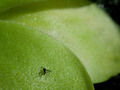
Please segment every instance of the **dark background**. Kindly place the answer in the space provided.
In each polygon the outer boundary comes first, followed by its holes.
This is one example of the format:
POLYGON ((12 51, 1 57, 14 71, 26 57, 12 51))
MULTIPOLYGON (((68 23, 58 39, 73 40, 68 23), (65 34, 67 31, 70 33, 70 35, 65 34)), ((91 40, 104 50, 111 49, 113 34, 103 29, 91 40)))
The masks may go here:
POLYGON ((98 6, 104 10, 110 15, 112 19, 120 25, 120 0, 90 0, 92 1, 96 3, 97 3, 98 6))
MULTIPOLYGON (((99 7, 106 11, 115 22, 119 25, 120 25, 120 0, 90 0, 96 3, 99 7)), ((120 90, 120 74, 118 74, 118 75, 113 77, 107 81, 102 83, 96 84, 94 84, 95 90, 120 90)))

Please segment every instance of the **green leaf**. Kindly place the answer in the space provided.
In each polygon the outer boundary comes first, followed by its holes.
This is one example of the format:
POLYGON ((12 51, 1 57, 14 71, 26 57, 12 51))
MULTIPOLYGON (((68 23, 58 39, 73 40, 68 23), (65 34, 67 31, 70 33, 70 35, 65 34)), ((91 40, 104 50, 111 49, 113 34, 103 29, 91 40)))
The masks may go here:
POLYGON ((28 3, 36 2, 37 1, 42 1, 40 0, 0 0, 0 12, 3 11, 4 11, 13 7, 21 5, 28 3))
POLYGON ((28 5, 28 3, 30 8, 31 6, 30 4, 34 5, 33 4, 33 2, 35 6, 32 6, 34 10, 35 11, 35 7, 39 7, 37 8, 36 9, 38 9, 40 7, 46 9, 47 8, 51 9, 50 8, 56 7, 59 8, 57 7, 61 8, 75 6, 73 7, 80 6, 86 5, 91 3, 87 0, 0 0, 0 12, 3 12, 12 8, 23 5, 28 5))
POLYGON ((27 89, 34 90, 41 90, 45 89, 54 90, 58 89, 61 90, 77 90, 81 89, 86 90, 93 90, 93 86, 89 77, 85 69, 81 63, 76 56, 75 56, 67 49, 52 38, 38 30, 28 26, 19 24, 19 23, 10 22, 0 21, 0 82, 0 88, 3 89, 20 89, 29 90, 27 89), (45 74, 44 76, 44 72, 43 67, 47 70, 45 74))
POLYGON ((18 22, 22 24, 25 24, 34 27, 51 36, 60 42, 68 48, 81 60, 90 76, 93 82, 93 83, 97 83, 102 82, 119 73, 120 73, 120 35, 118 31, 119 27, 110 19, 108 15, 101 10, 95 5, 93 4, 86 6, 82 7, 78 7, 64 8, 42 9, 42 7, 35 6, 39 9, 37 10, 32 8, 37 4, 29 5, 30 4, 27 5, 12 9, 5 13, 1 14, 0 18, 3 20, 18 22))

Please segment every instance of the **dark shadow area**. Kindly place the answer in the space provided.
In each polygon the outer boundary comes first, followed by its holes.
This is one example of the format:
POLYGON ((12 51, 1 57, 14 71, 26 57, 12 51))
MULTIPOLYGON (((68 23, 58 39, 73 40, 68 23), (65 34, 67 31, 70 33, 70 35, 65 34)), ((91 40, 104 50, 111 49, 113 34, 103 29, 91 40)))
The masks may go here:
POLYGON ((23 5, 11 8, 8 10, 4 12, 2 12, 0 16, 1 18, 1 15, 5 15, 6 13, 6 16, 9 12, 9 17, 10 17, 23 14, 32 13, 39 11, 47 10, 54 9, 52 10, 56 9, 60 9, 73 8, 83 7, 84 6, 92 4, 90 3, 92 2, 88 1, 87 2, 83 0, 43 0, 45 1, 42 0, 42 1, 31 3, 27 4, 29 3, 23 5))
POLYGON ((108 13, 114 21, 116 21, 120 26, 120 0, 90 0, 92 1, 96 3, 97 3, 97 5, 108 13))
POLYGON ((113 77, 107 81, 99 84, 94 84, 95 90, 120 90, 120 74, 118 75, 114 77, 113 77))

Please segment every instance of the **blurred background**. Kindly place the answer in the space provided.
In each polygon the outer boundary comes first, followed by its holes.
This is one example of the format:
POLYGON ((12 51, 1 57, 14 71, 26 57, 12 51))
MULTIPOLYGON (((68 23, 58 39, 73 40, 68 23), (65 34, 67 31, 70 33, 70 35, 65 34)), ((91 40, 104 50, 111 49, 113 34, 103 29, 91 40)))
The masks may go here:
MULTIPOLYGON (((120 25, 120 0, 90 0, 96 3, 100 8, 107 12, 114 21, 119 25, 120 25)), ((120 90, 120 74, 118 75, 113 77, 109 80, 105 82, 98 84, 94 84, 95 90, 120 90)))

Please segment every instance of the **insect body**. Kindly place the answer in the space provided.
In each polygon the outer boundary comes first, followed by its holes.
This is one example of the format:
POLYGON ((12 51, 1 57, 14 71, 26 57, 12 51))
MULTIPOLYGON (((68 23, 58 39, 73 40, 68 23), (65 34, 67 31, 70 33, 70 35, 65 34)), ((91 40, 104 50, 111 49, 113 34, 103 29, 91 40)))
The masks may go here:
POLYGON ((45 69, 47 68, 41 67, 43 70, 44 76, 47 72, 51 72, 52 71, 45 69))

